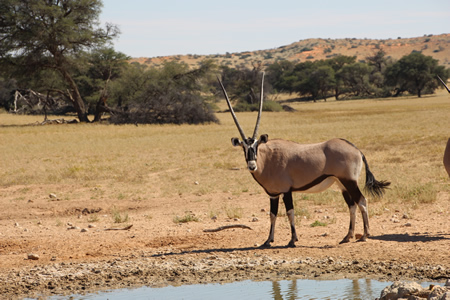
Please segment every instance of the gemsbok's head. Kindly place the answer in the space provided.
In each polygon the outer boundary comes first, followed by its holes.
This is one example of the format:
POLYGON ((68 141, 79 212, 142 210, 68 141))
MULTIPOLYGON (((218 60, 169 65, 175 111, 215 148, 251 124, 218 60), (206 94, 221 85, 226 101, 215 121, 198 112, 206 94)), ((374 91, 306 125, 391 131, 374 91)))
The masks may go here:
POLYGON ((234 137, 231 139, 233 146, 240 146, 243 148, 247 165, 248 170, 251 172, 255 172, 257 169, 257 153, 259 145, 268 141, 268 135, 264 134, 257 138, 261 115, 263 103, 263 93, 264 73, 262 73, 262 77, 259 108, 257 119, 254 131, 252 137, 247 137, 244 132, 238 121, 229 99, 226 91, 220 79, 217 78, 221 87, 233 118, 239 132, 241 136, 242 140, 238 138, 234 137))

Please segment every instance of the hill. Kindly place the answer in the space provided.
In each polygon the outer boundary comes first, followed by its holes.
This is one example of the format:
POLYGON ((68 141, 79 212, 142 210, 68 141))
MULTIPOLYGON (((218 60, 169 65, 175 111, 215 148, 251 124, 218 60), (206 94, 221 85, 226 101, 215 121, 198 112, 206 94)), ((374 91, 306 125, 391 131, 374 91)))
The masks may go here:
POLYGON ((145 65, 158 67, 165 61, 181 61, 186 63, 192 67, 196 67, 199 63, 205 59, 214 59, 218 64, 233 67, 243 67, 252 68, 252 64, 262 62, 264 66, 280 60, 288 60, 296 63, 331 58, 338 55, 356 56, 358 61, 364 61, 367 56, 371 56, 380 49, 383 49, 388 57, 399 60, 402 56, 407 55, 414 51, 419 51, 425 55, 431 56, 439 61, 439 64, 450 68, 450 34, 442 34, 440 35, 426 35, 421 37, 389 39, 358 39, 354 38, 336 39, 306 39, 273 49, 233 53, 210 55, 200 55, 190 54, 186 55, 164 56, 148 58, 144 57, 131 59, 130 62, 138 62, 145 65))

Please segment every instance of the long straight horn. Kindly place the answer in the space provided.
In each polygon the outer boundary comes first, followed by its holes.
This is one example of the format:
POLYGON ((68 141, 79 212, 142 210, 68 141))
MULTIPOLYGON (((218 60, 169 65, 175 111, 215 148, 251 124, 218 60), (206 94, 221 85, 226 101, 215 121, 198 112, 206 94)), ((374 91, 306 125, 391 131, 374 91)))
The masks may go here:
POLYGON ((443 80, 437 75, 438 78, 445 87, 450 94, 450 89, 449 88, 443 80))
POLYGON ((226 91, 221 81, 217 75, 217 77, 218 81, 221 87, 231 113, 235 123, 239 131, 243 141, 244 140, 246 139, 246 136, 238 121, 234 111, 232 107, 226 91))
POLYGON ((257 138, 260 121, 262 111, 263 103, 263 93, 264 75, 264 71, 262 74, 262 78, 260 96, 260 101, 258 114, 256 123, 253 135, 253 139, 255 139, 257 138))

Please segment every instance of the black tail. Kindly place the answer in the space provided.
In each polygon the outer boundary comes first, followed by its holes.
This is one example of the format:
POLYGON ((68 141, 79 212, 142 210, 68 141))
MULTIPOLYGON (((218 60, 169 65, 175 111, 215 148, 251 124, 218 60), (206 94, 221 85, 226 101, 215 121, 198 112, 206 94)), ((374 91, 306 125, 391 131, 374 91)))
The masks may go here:
POLYGON ((383 196, 385 191, 391 183, 387 181, 377 181, 374 176, 372 172, 371 172, 367 161, 364 155, 360 149, 358 148, 352 143, 347 140, 343 139, 341 139, 356 148, 360 153, 362 157, 363 163, 364 161, 366 171, 366 175, 365 190, 366 190, 373 196, 377 197, 381 197, 383 196))
POLYGON ((366 159, 363 153, 360 150, 362 157, 362 159, 365 165, 366 172, 366 176, 365 189, 373 196, 378 197, 382 197, 384 194, 385 190, 391 183, 387 181, 377 181, 374 176, 370 169, 366 159))

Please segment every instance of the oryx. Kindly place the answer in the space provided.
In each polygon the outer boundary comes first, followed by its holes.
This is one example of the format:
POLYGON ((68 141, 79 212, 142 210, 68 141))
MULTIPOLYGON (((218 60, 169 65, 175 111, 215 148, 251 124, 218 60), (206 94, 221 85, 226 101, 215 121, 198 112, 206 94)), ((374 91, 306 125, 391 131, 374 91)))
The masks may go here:
POLYGON ((313 144, 300 144, 290 141, 279 139, 268 140, 268 135, 264 134, 257 138, 262 109, 264 72, 262 78, 259 110, 255 127, 252 137, 246 137, 238 121, 222 82, 218 79, 232 116, 242 139, 235 138, 231 139, 233 146, 239 146, 243 148, 248 169, 254 178, 264 189, 270 197, 270 218, 271 226, 268 238, 261 247, 269 247, 274 240, 274 233, 280 195, 282 195, 291 229, 291 239, 287 246, 293 248, 298 240, 295 228, 292 192, 298 191, 308 193, 315 193, 323 191, 330 187, 333 183, 337 183, 350 210, 350 226, 347 234, 340 243, 346 243, 354 236, 357 205, 360 209, 364 224, 364 234, 359 241, 365 241, 370 235, 367 201, 358 187, 358 181, 363 163, 366 169, 366 181, 365 186, 368 191, 377 196, 382 196, 385 188, 391 183, 384 181, 376 181, 370 170, 365 157, 362 152, 351 143, 343 139, 333 139, 325 142, 313 144))
MULTIPOLYGON (((450 176, 450 139, 448 139, 446 147, 444 152, 443 161, 444 166, 449 176, 450 176)), ((449 93, 450 93, 450 89, 449 88, 443 80, 438 76, 437 77, 441 83, 442 83, 449 93)))

